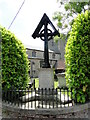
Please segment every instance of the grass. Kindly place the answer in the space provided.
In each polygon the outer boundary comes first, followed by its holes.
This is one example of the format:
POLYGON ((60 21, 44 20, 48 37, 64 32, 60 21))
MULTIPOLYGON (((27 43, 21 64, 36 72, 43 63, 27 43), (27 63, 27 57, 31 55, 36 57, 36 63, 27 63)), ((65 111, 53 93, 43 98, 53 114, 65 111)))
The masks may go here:
POLYGON ((58 81, 54 81, 54 88, 57 88, 58 86, 58 81))
POLYGON ((35 78, 35 88, 39 88, 39 79, 37 78, 35 78))
MULTIPOLYGON (((35 88, 39 88, 39 79, 37 78, 35 78, 35 88)), ((54 88, 57 88, 58 86, 58 81, 54 81, 54 88)))

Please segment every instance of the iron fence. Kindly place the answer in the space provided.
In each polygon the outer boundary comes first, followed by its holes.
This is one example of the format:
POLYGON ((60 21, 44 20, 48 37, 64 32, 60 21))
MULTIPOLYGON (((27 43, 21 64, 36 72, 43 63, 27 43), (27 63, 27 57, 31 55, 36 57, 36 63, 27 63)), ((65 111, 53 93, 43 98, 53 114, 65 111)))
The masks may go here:
POLYGON ((72 95, 72 89, 66 88, 68 87, 63 87, 54 89, 54 88, 52 89, 48 88, 50 89, 44 88, 46 89, 40 88, 42 89, 38 88, 32 88, 28 87, 24 89, 23 88, 21 89, 14 89, 14 88, 7 91, 8 90, 2 90, 3 94, 2 93, 3 97, 3 102, 7 103, 11 105, 19 107, 23 109, 30 109, 34 108, 32 109, 39 108, 54 108, 67 107, 72 106, 74 105, 74 101, 72 95))

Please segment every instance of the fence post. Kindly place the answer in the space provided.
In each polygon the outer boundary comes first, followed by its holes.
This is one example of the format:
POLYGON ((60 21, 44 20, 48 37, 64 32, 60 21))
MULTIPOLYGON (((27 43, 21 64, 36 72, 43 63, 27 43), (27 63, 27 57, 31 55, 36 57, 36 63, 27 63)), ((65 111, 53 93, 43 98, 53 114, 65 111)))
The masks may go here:
POLYGON ((35 109, 36 107, 36 88, 34 88, 35 92, 35 109))
POLYGON ((35 78, 34 80, 34 90, 35 88, 35 78))
POLYGON ((43 107, 43 88, 41 88, 41 99, 42 109, 43 107))
POLYGON ((63 88, 64 90, 64 108, 65 106, 65 87, 63 88))
POLYGON ((18 107, 19 105, 19 100, 20 88, 18 90, 17 100, 18 98, 18 107))
POLYGON ((60 107, 62 107, 61 102, 61 87, 59 88, 60 90, 60 107))
POLYGON ((71 95, 72 105, 73 107, 73 102, 72 91, 72 87, 71 90, 71 95))
POLYGON ((52 94, 53 102, 52 100, 53 104, 53 109, 54 107, 54 88, 52 88, 52 94))
POLYGON ((7 90, 5 90, 5 103, 7 100, 7 90))
POLYGON ((14 96, 15 94, 14 101, 15 99, 14 104, 15 106, 16 104, 16 95, 17 91, 16 93, 16 88, 14 88, 14 96))
POLYGON ((77 87, 75 90, 75 102, 77 105, 77 87))
POLYGON ((45 88, 45 99, 46 109, 47 107, 47 88, 45 88))
MULTIPOLYGON (((49 110, 50 108, 50 102, 51 98, 50 98, 49 99, 49 110)), ((49 89, 49 96, 51 97, 50 88, 49 89)))
POLYGON ((69 88, 67 88, 67 92, 68 104, 68 108, 69 106, 69 88))
POLYGON ((31 88, 31 109, 33 107, 32 100, 33 92, 33 88, 31 88))
POLYGON ((13 104, 14 99, 13 96, 14 98, 13 90, 13 86, 11 90, 12 91, 11 94, 11 103, 13 104))
MULTIPOLYGON (((40 94, 40 88, 38 88, 38 94, 40 94)), ((40 107, 39 104, 39 99, 38 102, 38 109, 40 107)), ((40 99, 42 99, 41 97, 40 99)))
MULTIPOLYGON (((23 93, 23 87, 21 87, 21 96, 23 93)), ((22 104, 23 98, 22 96, 21 104, 21 108, 22 108, 22 104)))
POLYGON ((9 103, 9 90, 7 90, 7 95, 8 105, 9 103))
POLYGON ((57 96, 58 92, 56 87, 56 106, 58 109, 58 103, 57 99, 59 98, 57 96))

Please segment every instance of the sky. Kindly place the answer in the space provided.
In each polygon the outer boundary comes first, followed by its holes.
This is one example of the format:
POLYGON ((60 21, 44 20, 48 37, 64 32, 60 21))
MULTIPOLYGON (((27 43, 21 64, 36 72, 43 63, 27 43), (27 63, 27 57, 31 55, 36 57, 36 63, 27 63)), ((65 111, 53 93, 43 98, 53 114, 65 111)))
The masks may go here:
MULTIPOLYGON (((54 25, 56 26, 55 22, 52 19, 52 17, 55 11, 58 11, 59 5, 57 2, 57 0, 25 0, 25 2, 22 8, 19 13, 14 22, 10 28, 9 30, 13 33, 14 33, 17 38, 21 40, 24 45, 30 46, 39 47, 43 46, 43 41, 42 41, 39 39, 33 39, 32 36, 33 33, 38 24, 42 17, 44 13, 46 13, 54 25)), ((0 24, 7 29, 8 29, 9 26, 16 14, 21 5, 24 0, 0 0, 0 24)), ((58 29, 57 27, 56 29, 58 29)))

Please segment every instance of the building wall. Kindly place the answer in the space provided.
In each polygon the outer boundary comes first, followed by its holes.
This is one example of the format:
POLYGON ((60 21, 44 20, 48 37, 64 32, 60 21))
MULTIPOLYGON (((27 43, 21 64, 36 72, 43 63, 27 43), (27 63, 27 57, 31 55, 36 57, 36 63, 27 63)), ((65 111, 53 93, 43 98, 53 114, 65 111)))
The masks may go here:
MULTIPOLYGON (((62 65, 58 65, 58 63, 61 63, 57 61, 62 61, 64 64, 64 60, 65 48, 66 41, 62 40, 58 40, 57 44, 53 39, 48 42, 49 54, 49 60, 51 67, 51 68, 55 67, 55 64, 59 70, 60 69, 62 68, 62 65)), ((42 50, 34 49, 30 49, 28 47, 26 52, 28 55, 28 57, 30 61, 31 65, 30 73, 30 77, 38 77, 38 70, 41 66, 41 64, 42 62, 40 61, 44 61, 44 51, 42 50)))
POLYGON ((58 42, 56 43, 53 39, 49 41, 48 44, 49 49, 55 52, 55 53, 59 53, 60 55, 60 50, 58 49, 59 45, 58 47, 58 42))
POLYGON ((65 53, 65 46, 67 41, 65 40, 60 40, 62 39, 58 40, 57 44, 53 39, 49 41, 48 46, 49 44, 49 49, 55 52, 56 53, 60 54, 60 57, 57 62, 55 67, 55 71, 59 72, 58 73, 62 71, 65 71, 65 55, 64 57, 65 53))
MULTIPOLYGON (((30 62, 30 67, 31 65, 30 70, 29 74, 30 72, 30 77, 35 77, 33 78, 38 77, 38 70, 41 66, 42 61, 44 61, 44 51, 40 50, 31 49, 27 48, 26 51, 27 55, 28 53, 28 58, 30 62), (34 51, 34 55, 33 53, 34 51)), ((58 53, 56 53, 52 51, 50 51, 49 54, 49 62, 51 66, 52 69, 55 65, 58 59, 59 61, 60 58, 60 54, 58 53)))
MULTIPOLYGON (((28 58, 30 58, 30 59, 32 58, 35 59, 33 58, 37 59, 35 58, 42 59, 44 58, 44 51, 32 49, 27 48, 26 51, 27 55, 28 53, 28 58), (32 52, 35 51, 36 52, 36 56, 34 57, 32 56, 32 52)), ((49 53, 49 59, 52 60, 57 60, 61 58, 61 53, 59 53, 61 52, 57 53, 53 51, 52 51, 50 52, 49 53), (52 54, 55 54, 55 58, 51 57, 54 55, 52 54)))
POLYGON ((63 61, 65 52, 65 47, 66 41, 62 40, 58 40, 57 44, 54 40, 50 40, 49 43, 49 49, 55 52, 56 53, 57 53, 61 54, 61 58, 63 61))
POLYGON ((30 59, 31 67, 30 72, 30 76, 33 77, 38 77, 38 69, 40 65, 40 60, 30 59))
POLYGON ((58 48, 61 53, 61 59, 64 60, 65 50, 66 41, 62 40, 59 40, 58 43, 58 48))

